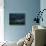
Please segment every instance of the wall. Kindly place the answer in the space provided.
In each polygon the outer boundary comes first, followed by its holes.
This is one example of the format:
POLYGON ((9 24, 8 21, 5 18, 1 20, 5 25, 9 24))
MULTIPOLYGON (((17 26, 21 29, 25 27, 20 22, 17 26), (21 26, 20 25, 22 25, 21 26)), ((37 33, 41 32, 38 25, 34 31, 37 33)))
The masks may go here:
MULTIPOLYGON (((40 7, 41 11, 44 9, 46 9, 46 0, 41 0, 40 3, 40 7)), ((41 20, 40 25, 46 26, 46 19, 45 21, 46 17, 46 11, 44 11, 42 16, 44 20, 43 23, 41 20)))
POLYGON ((35 16, 36 18, 36 16, 35 12, 39 11, 40 7, 40 0, 4 0, 4 34, 5 38, 4 36, 5 40, 10 41, 17 41, 21 38, 25 36, 28 32, 32 30, 32 21, 34 24, 33 20, 35 16), (26 22, 25 20, 26 24, 22 26, 23 25, 13 25, 15 26, 9 25, 9 13, 25 13, 26 15, 26 22))
POLYGON ((0 42, 3 42, 4 40, 4 2, 3 1, 5 0, 0 0, 0 42))

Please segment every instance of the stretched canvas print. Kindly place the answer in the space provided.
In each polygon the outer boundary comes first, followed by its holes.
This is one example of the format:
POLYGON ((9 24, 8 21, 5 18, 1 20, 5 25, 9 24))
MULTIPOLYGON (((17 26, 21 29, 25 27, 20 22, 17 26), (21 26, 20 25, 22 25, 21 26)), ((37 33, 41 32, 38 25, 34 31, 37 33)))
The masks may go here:
POLYGON ((23 13, 10 13, 9 16, 9 24, 12 25, 25 25, 25 14, 23 13))

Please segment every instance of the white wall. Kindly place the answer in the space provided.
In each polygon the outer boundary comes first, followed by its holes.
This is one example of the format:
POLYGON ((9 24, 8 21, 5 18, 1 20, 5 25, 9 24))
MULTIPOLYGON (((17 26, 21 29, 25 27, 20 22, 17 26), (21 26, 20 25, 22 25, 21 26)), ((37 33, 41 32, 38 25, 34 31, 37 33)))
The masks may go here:
MULTIPOLYGON (((46 27, 46 11, 44 11, 42 16, 43 18, 43 23, 41 20, 40 25, 42 25, 46 27)), ((41 11, 44 9, 46 9, 46 0, 41 0, 40 3, 40 7, 41 11)))
POLYGON ((0 0, 0 42, 3 42, 4 40, 4 7, 3 9, 4 5, 4 0, 0 0))

